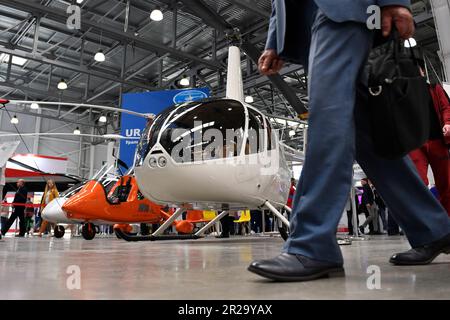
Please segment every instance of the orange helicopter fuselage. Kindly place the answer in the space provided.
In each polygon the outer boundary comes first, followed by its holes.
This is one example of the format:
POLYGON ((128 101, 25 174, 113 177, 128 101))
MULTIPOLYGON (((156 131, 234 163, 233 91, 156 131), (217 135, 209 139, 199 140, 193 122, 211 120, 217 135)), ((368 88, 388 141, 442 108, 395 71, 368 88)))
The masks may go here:
POLYGON ((107 194, 103 185, 95 180, 89 181, 79 192, 68 199, 61 208, 67 213, 67 218, 87 222, 92 221, 103 221, 111 223, 159 223, 167 217, 160 206, 144 198, 139 191, 135 178, 131 176, 124 176, 114 185, 108 194, 107 194))

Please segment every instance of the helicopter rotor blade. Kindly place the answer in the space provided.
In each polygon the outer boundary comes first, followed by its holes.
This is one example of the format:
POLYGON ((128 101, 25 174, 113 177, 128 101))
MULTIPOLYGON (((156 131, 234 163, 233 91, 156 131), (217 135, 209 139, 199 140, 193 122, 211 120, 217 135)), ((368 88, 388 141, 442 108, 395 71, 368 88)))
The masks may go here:
POLYGON ((51 106, 57 106, 61 105, 66 106, 72 106, 83 107, 108 111, 124 113, 127 114, 148 119, 152 119, 156 116, 153 114, 146 114, 124 109, 113 107, 100 105, 86 104, 82 103, 66 102, 53 102, 41 101, 19 100, 10 100, 9 103, 12 104, 29 104, 36 103, 40 105, 51 106))

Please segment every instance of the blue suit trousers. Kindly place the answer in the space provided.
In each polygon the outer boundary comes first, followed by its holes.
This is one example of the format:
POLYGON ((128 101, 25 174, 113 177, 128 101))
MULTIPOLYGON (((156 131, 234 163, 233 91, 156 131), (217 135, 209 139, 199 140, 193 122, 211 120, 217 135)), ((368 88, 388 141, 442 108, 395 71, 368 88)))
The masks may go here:
POLYGON ((443 208, 423 183, 409 158, 394 160, 385 160, 374 154, 372 141, 369 132, 369 124, 366 105, 367 97, 367 76, 365 69, 367 58, 373 42, 373 32, 367 29, 364 24, 356 22, 333 22, 319 10, 312 28, 312 38, 309 61, 309 92, 310 112, 306 158, 301 177, 298 183, 291 219, 291 234, 284 248, 285 252, 302 255, 315 259, 337 263, 343 263, 342 255, 336 240, 336 229, 345 207, 349 194, 352 181, 352 167, 356 160, 374 184, 390 211, 404 231, 412 247, 420 246, 441 238, 450 233, 450 220, 443 208))

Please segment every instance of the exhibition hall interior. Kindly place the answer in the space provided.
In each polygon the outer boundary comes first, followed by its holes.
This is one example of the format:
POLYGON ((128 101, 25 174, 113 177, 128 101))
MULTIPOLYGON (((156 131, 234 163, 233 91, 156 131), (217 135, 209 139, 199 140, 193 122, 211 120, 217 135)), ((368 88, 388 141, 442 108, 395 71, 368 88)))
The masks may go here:
POLYGON ((1 197, 0 300, 297 300, 450 299, 450 3, 445 0, 339 1, 319 0, 295 1, 281 0, 0 0, 0 183, 1 197), (390 37, 373 40, 391 22, 390 37), (361 81, 363 94, 354 87, 367 74, 369 83, 361 81), (401 17, 411 18, 409 29, 404 27, 401 17))

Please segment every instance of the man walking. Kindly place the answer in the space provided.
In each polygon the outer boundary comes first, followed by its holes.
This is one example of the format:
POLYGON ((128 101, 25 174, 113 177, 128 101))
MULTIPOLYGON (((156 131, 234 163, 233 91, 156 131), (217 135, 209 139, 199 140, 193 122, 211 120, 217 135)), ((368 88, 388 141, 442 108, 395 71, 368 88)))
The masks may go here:
POLYGON ((363 192, 361 201, 361 205, 367 214, 367 218, 364 223, 360 227, 360 231, 363 235, 365 232, 365 227, 369 225, 373 226, 372 227, 370 233, 371 234, 378 234, 378 209, 375 203, 375 199, 373 191, 371 187, 367 178, 361 179, 361 184, 363 188, 363 192))
POLYGON ((384 160, 374 153, 373 143, 368 131, 370 127, 367 111, 367 76, 364 71, 369 52, 373 45, 375 32, 366 28, 368 6, 375 5, 381 7, 383 37, 388 36, 395 25, 401 38, 406 39, 414 35, 414 24, 409 0, 307 0, 303 1, 287 0, 273 0, 273 8, 266 50, 260 58, 259 69, 265 76, 279 72, 286 60, 309 65, 309 121, 308 144, 304 166, 294 199, 294 205, 291 220, 291 233, 282 254, 272 259, 255 261, 249 266, 249 271, 270 279, 282 281, 303 281, 328 276, 344 274, 342 254, 336 240, 335 232, 346 202, 352 181, 352 169, 355 158, 369 177, 404 231, 413 249, 390 257, 391 263, 403 265, 428 264, 441 253, 450 253, 450 220, 443 208, 425 186, 416 172, 410 159, 384 160))
POLYGON ((28 191, 25 187, 25 181, 21 178, 17 183, 17 190, 13 202, 15 204, 13 208, 13 212, 4 227, 2 224, 2 229, 1 231, 4 236, 7 233, 11 226, 18 217, 19 219, 19 223, 20 229, 18 237, 24 237, 26 232, 25 211, 25 205, 27 201, 27 195, 28 191))

